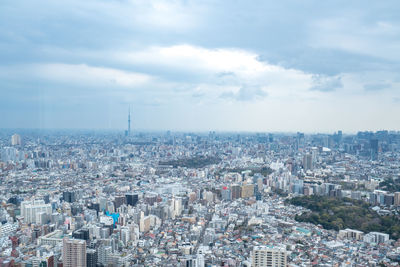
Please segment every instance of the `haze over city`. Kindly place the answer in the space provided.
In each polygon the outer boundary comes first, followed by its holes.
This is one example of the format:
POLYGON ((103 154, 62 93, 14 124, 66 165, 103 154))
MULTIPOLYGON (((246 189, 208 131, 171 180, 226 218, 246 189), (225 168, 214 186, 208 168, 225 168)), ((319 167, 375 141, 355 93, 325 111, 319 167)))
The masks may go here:
POLYGON ((400 267, 400 2, 396 0, 375 1, 287 0, 282 1, 204 0, 0 0, 0 267, 365 267, 400 267))
POLYGON ((250 3, 242 1, 38 1, 2 1, 0 5, 0 111, 2 128, 75 129, 126 129, 129 105, 131 109, 133 130, 224 131, 333 132, 339 129, 354 133, 360 130, 399 130, 400 115, 400 9, 397 1, 322 1, 254 1, 250 3))

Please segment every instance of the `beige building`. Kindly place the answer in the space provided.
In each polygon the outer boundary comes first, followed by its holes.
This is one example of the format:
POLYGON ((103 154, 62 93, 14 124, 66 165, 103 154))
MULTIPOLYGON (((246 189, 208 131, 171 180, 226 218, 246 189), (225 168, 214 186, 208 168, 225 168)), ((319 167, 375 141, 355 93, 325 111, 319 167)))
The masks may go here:
POLYGON ((395 192, 394 195, 394 205, 396 206, 400 206, 400 192, 395 192))
POLYGON ((254 196, 254 184, 246 184, 241 187, 241 197, 244 198, 248 198, 254 196))
POLYGON ((287 265, 287 256, 286 249, 282 247, 262 246, 257 246, 253 248, 252 255, 252 262, 251 266, 254 267, 286 267, 287 265))
POLYGON ((150 230, 151 224, 151 217, 149 216, 144 216, 143 212, 142 211, 141 216, 139 223, 139 226, 140 232, 148 232, 150 230))
POLYGON ((63 255, 62 253, 63 260, 63 267, 85 267, 87 266, 86 261, 86 243, 84 240, 63 238, 63 255))
POLYGON ((352 229, 346 228, 348 229, 340 230, 338 236, 340 238, 345 238, 359 240, 363 240, 364 234, 362 231, 360 231, 352 229))

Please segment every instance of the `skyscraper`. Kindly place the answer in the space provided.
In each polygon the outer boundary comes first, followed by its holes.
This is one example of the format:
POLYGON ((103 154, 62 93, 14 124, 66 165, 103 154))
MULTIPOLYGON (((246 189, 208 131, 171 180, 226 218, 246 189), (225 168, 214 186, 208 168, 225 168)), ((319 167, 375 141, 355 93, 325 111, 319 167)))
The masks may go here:
POLYGON ((308 153, 303 156, 303 168, 305 171, 310 170, 314 169, 313 168, 313 158, 312 154, 308 153))
POLYGON ((64 238, 63 241, 63 267, 85 267, 87 266, 86 255, 86 243, 84 240, 72 239, 64 238))
POLYGON ((11 143, 13 146, 17 145, 21 145, 21 139, 20 135, 16 134, 12 135, 11 139, 11 143))
POLYGON ((370 142, 371 159, 372 161, 376 161, 378 158, 378 152, 379 146, 378 139, 371 139, 370 142))

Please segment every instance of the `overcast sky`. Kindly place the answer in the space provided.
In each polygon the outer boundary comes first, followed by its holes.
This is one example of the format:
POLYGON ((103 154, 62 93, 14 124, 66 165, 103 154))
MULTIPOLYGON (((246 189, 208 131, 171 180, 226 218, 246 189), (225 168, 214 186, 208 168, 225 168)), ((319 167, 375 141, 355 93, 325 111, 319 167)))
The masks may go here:
POLYGON ((127 129, 127 107, 131 106, 133 128, 137 130, 230 131, 289 131, 322 132, 390 129, 400 131, 400 4, 399 0, 371 1, 309 1, 245 1, 229 0, 225 1, 77 0, 62 1, 46 0, 1 0, 0 6, 0 128, 58 128, 127 129))

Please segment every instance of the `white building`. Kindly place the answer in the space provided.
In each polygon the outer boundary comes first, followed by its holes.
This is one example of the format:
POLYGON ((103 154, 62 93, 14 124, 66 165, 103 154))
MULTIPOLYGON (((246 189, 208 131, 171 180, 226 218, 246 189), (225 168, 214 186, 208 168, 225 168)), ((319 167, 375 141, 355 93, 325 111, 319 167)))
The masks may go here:
POLYGON ((16 134, 12 135, 11 139, 11 143, 13 146, 17 145, 21 145, 21 139, 20 135, 16 134))
POLYGON ((34 200, 32 201, 23 201, 21 204, 21 214, 24 218, 25 223, 33 223, 38 224, 43 223, 42 219, 47 216, 50 217, 52 210, 51 204, 47 204, 42 200, 34 200))
POLYGON ((384 233, 376 232, 371 232, 367 234, 366 234, 363 239, 364 242, 371 243, 379 244, 380 243, 385 243, 389 241, 389 235, 384 233))
POLYGON ((11 234, 17 230, 18 224, 14 223, 7 223, 0 225, 0 237, 9 237, 11 234))

